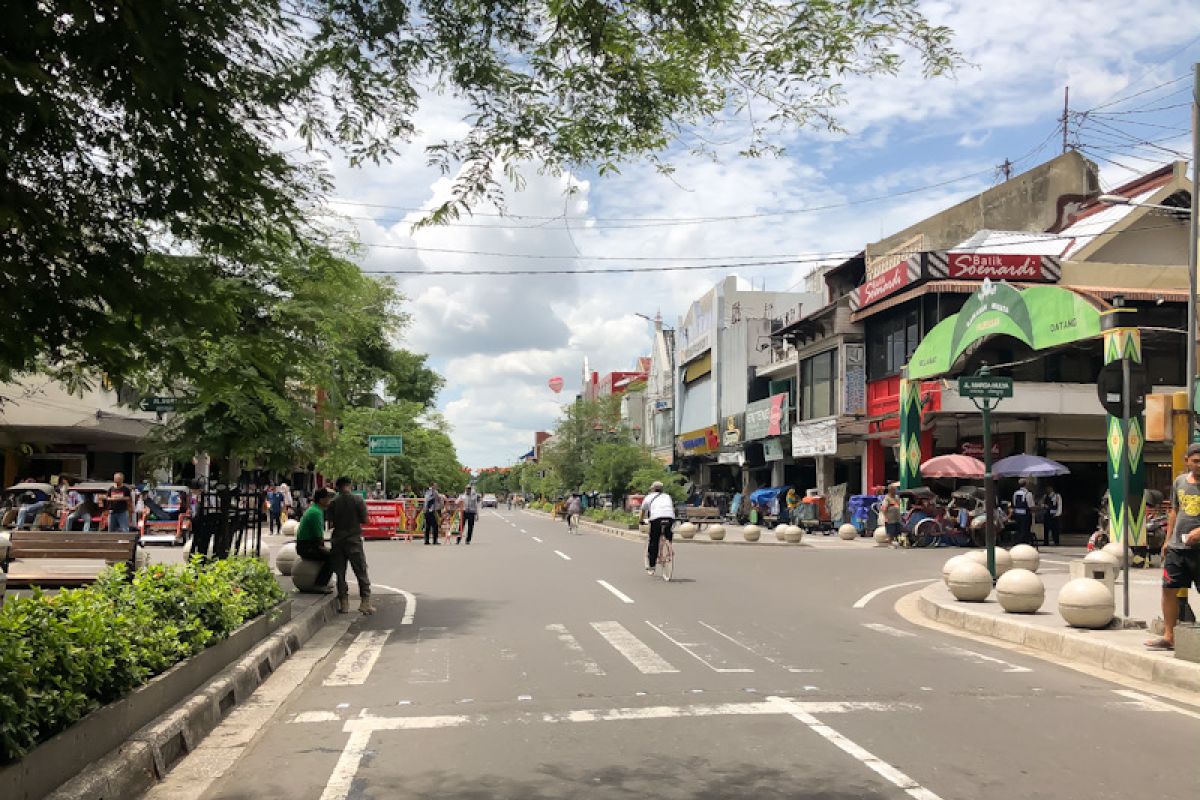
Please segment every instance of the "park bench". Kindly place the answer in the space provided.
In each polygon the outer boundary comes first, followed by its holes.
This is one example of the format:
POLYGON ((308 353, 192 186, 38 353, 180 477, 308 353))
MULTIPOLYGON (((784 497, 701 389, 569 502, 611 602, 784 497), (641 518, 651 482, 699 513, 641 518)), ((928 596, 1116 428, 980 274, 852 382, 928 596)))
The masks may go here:
POLYGON ((132 571, 135 564, 138 533, 29 531, 11 531, 9 550, 3 564, 7 577, 7 588, 38 586, 44 588, 76 587, 94 582, 104 566, 126 562, 132 571))
POLYGON ((698 524, 705 523, 718 523, 721 519, 720 509, 715 507, 703 506, 683 506, 681 517, 684 521, 690 522, 698 524))

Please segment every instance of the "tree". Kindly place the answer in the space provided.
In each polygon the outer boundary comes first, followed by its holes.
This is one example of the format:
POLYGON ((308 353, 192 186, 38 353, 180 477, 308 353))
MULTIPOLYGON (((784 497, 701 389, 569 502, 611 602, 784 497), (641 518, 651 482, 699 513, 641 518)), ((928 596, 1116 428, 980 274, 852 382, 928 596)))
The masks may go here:
POLYGON ((778 129, 806 125, 836 127, 835 109, 846 77, 895 73, 907 47, 934 76, 956 64, 947 29, 929 24, 914 0, 699 0, 685 3, 522 0, 440 2, 421 0, 13 0, 0 27, 0 306, 11 332, 0 341, 0 377, 45 365, 77 365, 121 378, 161 349, 154 332, 174 314, 171 269, 154 251, 205 253, 218 276, 268 290, 281 278, 274 262, 262 259, 262 242, 322 243, 325 235, 311 215, 330 183, 313 158, 285 149, 285 137, 296 131, 311 151, 339 147, 355 165, 391 157, 411 137, 424 86, 460 97, 471 106, 464 135, 431 145, 427 155, 447 173, 456 172, 452 198, 429 214, 431 224, 453 219, 484 198, 502 203, 502 179, 520 186, 519 164, 531 161, 550 171, 597 166, 602 173, 644 158, 669 171, 663 153, 687 130, 743 113, 752 121, 744 154, 764 154, 778 129))
POLYGON ((634 477, 640 470, 647 467, 650 456, 639 446, 627 443, 605 443, 597 446, 593 451, 586 470, 586 479, 590 487, 611 494, 615 507, 620 507, 619 498, 623 497, 634 477))

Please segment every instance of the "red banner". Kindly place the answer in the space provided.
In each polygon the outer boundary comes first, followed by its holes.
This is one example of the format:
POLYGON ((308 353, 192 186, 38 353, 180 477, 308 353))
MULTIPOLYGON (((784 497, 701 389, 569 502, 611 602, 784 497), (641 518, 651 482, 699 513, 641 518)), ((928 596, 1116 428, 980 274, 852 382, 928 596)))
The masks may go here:
POLYGON ((781 435, 781 429, 784 412, 784 404, 788 396, 782 393, 774 395, 770 398, 771 402, 769 419, 768 432, 769 435, 781 435))
POLYGON ((908 262, 903 262, 883 272, 856 289, 859 308, 866 307, 912 282, 908 262))
POLYGON ((949 252, 947 256, 948 264, 948 276, 952 279, 980 279, 1030 281, 1052 281, 1058 278, 1047 273, 1042 256, 1032 255, 962 253, 949 252))
POLYGON ((364 539, 388 539, 411 535, 421 530, 420 510, 423 502, 421 498, 407 498, 395 500, 367 500, 368 523, 363 529, 364 539))

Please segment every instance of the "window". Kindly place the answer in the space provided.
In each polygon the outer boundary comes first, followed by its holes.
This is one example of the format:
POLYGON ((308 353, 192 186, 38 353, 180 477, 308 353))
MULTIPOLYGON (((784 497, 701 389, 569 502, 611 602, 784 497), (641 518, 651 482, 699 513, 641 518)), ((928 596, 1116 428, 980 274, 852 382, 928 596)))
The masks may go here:
POLYGON ((867 350, 868 380, 875 380, 899 373, 917 347, 921 337, 918 311, 915 307, 909 310, 882 317, 871 321, 867 338, 867 350))
POLYGON ((835 415, 839 412, 837 400, 837 349, 833 349, 801 361, 800 419, 806 420, 835 415))

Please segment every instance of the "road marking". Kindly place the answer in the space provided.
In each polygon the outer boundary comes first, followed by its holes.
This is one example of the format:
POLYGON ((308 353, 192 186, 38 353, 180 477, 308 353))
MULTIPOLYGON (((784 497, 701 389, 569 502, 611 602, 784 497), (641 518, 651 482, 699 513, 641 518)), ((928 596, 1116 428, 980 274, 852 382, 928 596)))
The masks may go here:
POLYGON ((1131 690, 1113 690, 1116 695, 1131 699, 1131 704, 1148 710, 1160 712, 1168 711, 1178 713, 1196 719, 1200 719, 1200 712, 1190 711, 1161 701, 1149 695, 1131 690))
POLYGON ((629 604, 633 604, 634 600, 629 597, 609 583, 604 580, 597 580, 598 585, 599 584, 617 597, 623 602, 629 604))
POLYGON ((726 668, 718 667, 697 653, 691 648, 702 646, 702 643, 685 643, 674 638, 661 628, 648 620, 645 623, 673 644, 677 646, 699 661, 718 673, 750 673, 755 671, 749 668, 726 668))
POLYGON ((403 595, 405 599, 405 609, 401 624, 404 625, 409 625, 413 624, 417 601, 415 597, 412 593, 402 589, 380 584, 371 584, 375 588, 391 591, 403 595))
POLYGON ((372 669, 380 656, 384 645, 392 629, 362 631, 348 647, 330 675, 323 682, 323 686, 337 686, 360 685, 365 683, 372 669))
POLYGON ((439 634, 446 631, 446 627, 420 627, 414 650, 414 663, 410 671, 409 683, 449 683, 449 656, 444 643, 438 636, 427 637, 425 633, 427 631, 439 634))
POLYGON ((319 800, 347 800, 354 778, 358 770, 370 739, 370 731, 357 731, 351 733, 319 800))
POLYGON ((342 728, 353 735, 359 734, 366 736, 375 731, 419 730, 456 727, 475 722, 484 722, 487 718, 482 715, 471 716, 461 715, 451 715, 424 717, 374 717, 364 712, 364 716, 347 721, 342 728))
POLYGON ((782 665, 779 660, 766 652, 764 648, 757 648, 742 642, 711 625, 701 620, 698 623, 731 642, 774 665, 779 666, 791 673, 811 673, 822 672, 818 669, 812 669, 791 667, 782 665))
POLYGON ((310 711, 299 713, 293 716, 288 722, 292 724, 327 722, 334 722, 341 721, 341 717, 337 713, 328 711, 310 711))
POLYGON ((942 800, 939 796, 922 786, 903 772, 879 758, 830 727, 820 722, 811 711, 803 710, 804 704, 780 697, 768 697, 769 703, 803 723, 811 730, 856 759, 861 763, 917 800, 942 800))
POLYGON ((554 552, 560 557, 564 560, 568 561, 572 560, 570 556, 567 555, 561 551, 555 550, 554 552))
POLYGON ((524 529, 519 529, 521 533, 526 533, 528 532, 524 529))
POLYGON ((917 634, 902 630, 880 623, 863 623, 863 627, 898 638, 915 637, 917 634))
POLYGON ((538 543, 542 543, 543 541, 542 539, 536 536, 532 536, 533 541, 537 542, 538 543))
POLYGON ((979 661, 989 662, 1001 665, 1005 667, 1004 672, 1013 673, 1027 673, 1032 672, 1031 668, 1015 665, 997 658, 973 651, 953 646, 943 646, 934 648, 941 652, 958 655, 979 661))
POLYGON ((885 592, 898 588, 926 583, 932 583, 941 579, 933 578, 898 583, 885 586, 872 591, 863 596, 853 604, 852 608, 859 609, 863 608, 872 600, 876 597, 885 592))
POLYGON ((594 622, 590 625, 640 671, 645 674, 675 673, 679 671, 615 620, 605 622, 594 622))
POLYGON ((607 674, 598 664, 588 656, 576 638, 567 629, 564 625, 556 623, 545 626, 547 630, 555 634, 559 641, 573 654, 574 658, 570 663, 575 666, 581 667, 585 673, 597 676, 603 676, 607 674))

